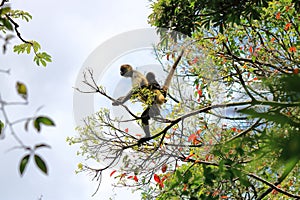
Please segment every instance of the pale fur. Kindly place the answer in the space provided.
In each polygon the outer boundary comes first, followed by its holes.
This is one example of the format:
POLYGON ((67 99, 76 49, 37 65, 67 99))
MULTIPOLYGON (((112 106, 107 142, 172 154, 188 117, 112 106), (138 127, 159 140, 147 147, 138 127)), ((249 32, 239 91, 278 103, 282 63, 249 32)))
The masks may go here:
POLYGON ((131 79, 132 83, 132 88, 139 88, 143 86, 148 86, 148 82, 145 76, 141 73, 135 70, 132 70, 133 72, 131 79))

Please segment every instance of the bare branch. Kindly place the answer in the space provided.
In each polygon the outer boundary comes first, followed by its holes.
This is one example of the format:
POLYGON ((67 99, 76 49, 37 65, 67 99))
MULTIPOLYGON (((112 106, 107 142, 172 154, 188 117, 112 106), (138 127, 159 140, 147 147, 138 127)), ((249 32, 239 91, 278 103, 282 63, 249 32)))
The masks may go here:
POLYGON ((0 68, 0 73, 3 73, 10 74, 10 69, 5 70, 1 69, 0 68))
MULTIPOLYGON (((83 91, 78 88, 76 88, 74 89, 82 93, 98 93, 105 97, 113 102, 117 101, 117 100, 108 95, 105 91, 98 86, 95 80, 93 75, 93 71, 90 69, 89 68, 88 72, 92 81, 92 83, 88 83, 90 82, 88 81, 85 73, 84 74, 84 78, 83 83, 90 87, 93 90, 91 91, 83 91)), ((122 104, 121 105, 130 115, 136 119, 137 120, 142 118, 138 116, 133 113, 126 105, 122 104)))

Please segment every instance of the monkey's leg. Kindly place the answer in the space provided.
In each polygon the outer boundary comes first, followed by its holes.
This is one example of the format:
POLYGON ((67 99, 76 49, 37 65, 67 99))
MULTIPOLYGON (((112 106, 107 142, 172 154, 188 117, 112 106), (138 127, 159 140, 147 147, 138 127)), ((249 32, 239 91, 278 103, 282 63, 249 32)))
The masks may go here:
POLYGON ((146 135, 145 137, 147 138, 151 136, 150 133, 149 123, 150 117, 149 115, 150 107, 147 107, 144 111, 141 116, 142 124, 143 129, 146 135))
POLYGON ((150 106, 149 107, 149 118, 160 115, 159 105, 155 104, 154 104, 150 106))

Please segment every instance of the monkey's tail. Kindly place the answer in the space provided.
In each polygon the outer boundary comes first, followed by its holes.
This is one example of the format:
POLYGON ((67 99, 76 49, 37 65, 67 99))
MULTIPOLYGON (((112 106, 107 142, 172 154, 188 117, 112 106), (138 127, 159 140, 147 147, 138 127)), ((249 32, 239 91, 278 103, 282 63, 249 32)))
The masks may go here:
POLYGON ((168 75, 162 88, 165 93, 167 93, 169 87, 173 76, 175 72, 175 70, 182 57, 184 53, 184 50, 182 50, 180 54, 177 58, 170 70, 170 71, 168 75))

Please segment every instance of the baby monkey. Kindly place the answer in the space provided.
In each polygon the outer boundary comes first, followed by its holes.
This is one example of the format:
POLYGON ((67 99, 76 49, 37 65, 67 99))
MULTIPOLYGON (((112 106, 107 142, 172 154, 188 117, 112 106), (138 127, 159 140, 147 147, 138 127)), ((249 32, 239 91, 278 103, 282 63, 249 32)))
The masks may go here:
POLYGON ((157 81, 156 80, 155 74, 153 72, 149 72, 146 74, 146 78, 148 82, 148 88, 156 94, 155 97, 155 103, 159 105, 161 105, 166 102, 165 96, 167 95, 161 92, 161 87, 157 81))

